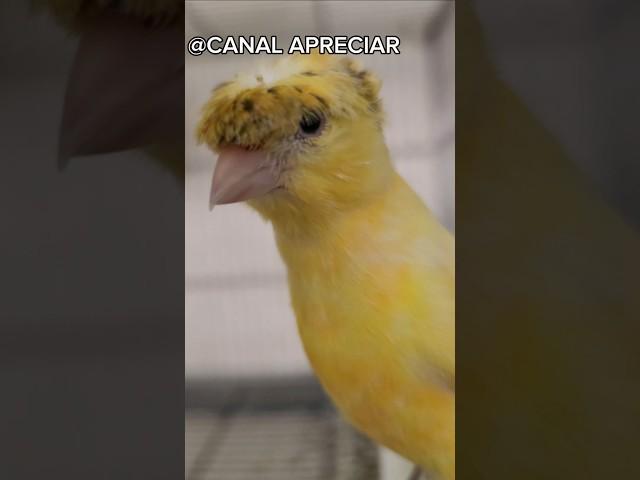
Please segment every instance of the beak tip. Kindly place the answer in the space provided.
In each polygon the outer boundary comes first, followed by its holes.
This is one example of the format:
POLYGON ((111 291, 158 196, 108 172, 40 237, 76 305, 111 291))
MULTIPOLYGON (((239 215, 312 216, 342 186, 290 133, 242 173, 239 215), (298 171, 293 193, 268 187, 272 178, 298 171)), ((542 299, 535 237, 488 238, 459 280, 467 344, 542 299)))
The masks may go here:
POLYGON ((210 213, 213 210, 217 203, 218 198, 217 197, 213 191, 212 191, 209 198, 208 207, 210 213))

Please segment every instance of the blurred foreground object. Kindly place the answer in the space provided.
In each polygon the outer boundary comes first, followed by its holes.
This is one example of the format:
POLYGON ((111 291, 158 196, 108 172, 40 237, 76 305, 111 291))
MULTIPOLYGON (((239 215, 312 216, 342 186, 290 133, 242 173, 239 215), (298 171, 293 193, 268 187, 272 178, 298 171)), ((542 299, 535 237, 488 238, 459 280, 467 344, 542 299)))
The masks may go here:
POLYGON ((507 479, 640 478, 640 468, 635 450, 637 434, 640 429, 639 360, 637 345, 640 305, 638 282, 640 243, 637 232, 595 191, 551 134, 534 117, 515 93, 498 77, 484 43, 482 29, 468 0, 457 2, 457 213, 458 313, 458 350, 465 356, 458 363, 458 451, 465 453, 458 470, 461 477, 483 480, 507 479))

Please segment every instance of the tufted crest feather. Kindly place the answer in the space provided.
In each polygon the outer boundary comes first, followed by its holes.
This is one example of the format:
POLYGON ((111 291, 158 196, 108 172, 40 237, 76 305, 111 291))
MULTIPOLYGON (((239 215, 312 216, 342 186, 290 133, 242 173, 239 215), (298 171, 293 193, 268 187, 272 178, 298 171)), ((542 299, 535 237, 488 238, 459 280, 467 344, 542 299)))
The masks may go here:
POLYGON ((333 118, 354 118, 362 115, 374 118, 381 125, 383 116, 378 95, 380 87, 380 81, 353 59, 342 57, 313 53, 309 55, 293 55, 285 57, 269 66, 262 66, 255 73, 238 75, 231 81, 225 82, 214 88, 210 100, 204 105, 201 118, 196 131, 196 137, 199 143, 205 143, 215 151, 222 144, 238 144, 253 148, 269 148, 274 143, 294 134, 303 115, 310 114, 333 118))

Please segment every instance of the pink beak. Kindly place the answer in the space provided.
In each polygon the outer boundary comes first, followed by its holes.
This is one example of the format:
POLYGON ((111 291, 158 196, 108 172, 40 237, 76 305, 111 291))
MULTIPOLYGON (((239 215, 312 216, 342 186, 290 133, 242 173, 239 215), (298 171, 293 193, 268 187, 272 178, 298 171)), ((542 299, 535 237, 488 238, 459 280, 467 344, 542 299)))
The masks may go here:
POLYGON ((278 175, 270 165, 266 154, 260 151, 251 151, 234 145, 222 148, 213 174, 209 206, 211 210, 215 205, 239 202, 264 195, 278 187, 278 175))

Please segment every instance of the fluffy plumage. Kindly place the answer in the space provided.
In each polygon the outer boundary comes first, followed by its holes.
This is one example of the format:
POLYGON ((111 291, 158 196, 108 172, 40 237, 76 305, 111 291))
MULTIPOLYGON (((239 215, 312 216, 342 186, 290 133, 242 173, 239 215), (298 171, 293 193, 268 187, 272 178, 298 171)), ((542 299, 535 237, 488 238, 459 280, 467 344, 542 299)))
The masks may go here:
POLYGON ((314 55, 286 57, 272 69, 241 76, 216 88, 203 110, 196 137, 217 152, 230 148, 265 152, 265 168, 273 169, 277 182, 269 193, 249 200, 249 204, 273 224, 279 250, 287 266, 290 291, 301 337, 312 366, 325 389, 346 417, 369 436, 442 478, 454 479, 454 389, 455 367, 454 344, 454 240, 392 166, 383 136, 379 81, 351 59, 314 55), (315 135, 305 135, 301 123, 309 116, 322 118, 322 129, 315 135))

